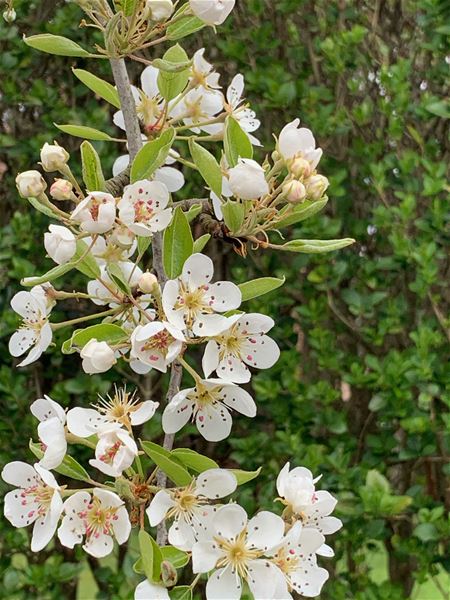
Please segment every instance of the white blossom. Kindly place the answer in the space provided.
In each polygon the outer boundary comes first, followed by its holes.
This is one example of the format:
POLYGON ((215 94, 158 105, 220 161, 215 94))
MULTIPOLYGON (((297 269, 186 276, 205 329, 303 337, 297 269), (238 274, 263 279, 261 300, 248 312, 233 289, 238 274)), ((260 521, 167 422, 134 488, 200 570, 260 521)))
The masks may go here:
POLYGON ((277 478, 277 490, 281 500, 293 514, 295 517, 299 518, 305 527, 316 529, 322 534, 327 535, 334 533, 342 527, 342 522, 338 518, 330 516, 338 502, 328 491, 316 490, 315 485, 320 477, 314 479, 311 471, 303 467, 296 467, 290 471, 290 464, 286 463, 277 478))
POLYGON ((192 76, 191 77, 191 83, 197 86, 201 86, 206 89, 220 89, 219 79, 221 75, 214 71, 214 67, 204 58, 205 48, 201 48, 195 52, 192 59, 193 63, 191 69, 192 76))
POLYGON ((37 360, 41 355, 49 346, 52 340, 52 330, 48 320, 48 315, 51 309, 46 303, 45 294, 41 294, 34 292, 20 291, 11 299, 11 306, 13 310, 21 316, 23 320, 19 330, 12 335, 9 342, 9 350, 12 356, 18 357, 30 350, 28 356, 17 366, 26 366, 37 360))
POLYGON ((65 457, 67 450, 67 444, 65 432, 66 414, 63 408, 49 397, 45 395, 44 397, 34 401, 30 407, 31 413, 41 422, 38 426, 38 435, 44 450, 44 455, 38 463, 46 469, 53 469, 58 467, 65 457))
POLYGON ((178 392, 164 410, 162 424, 165 433, 176 433, 191 420, 195 420, 197 429, 206 440, 216 442, 224 439, 229 436, 232 425, 231 413, 233 410, 249 417, 254 417, 256 413, 256 406, 250 394, 236 385, 217 379, 197 381, 196 387, 178 392))
POLYGON ((251 377, 251 373, 248 367, 259 369, 268 369, 276 363, 280 355, 280 351, 276 343, 266 334, 274 325, 274 321, 270 317, 256 313, 228 316, 228 327, 221 333, 207 343, 202 362, 204 373, 207 378, 215 370, 218 376, 228 381, 239 383, 247 383, 251 377))
MULTIPOLYGON (((136 111, 139 118, 143 125, 145 130, 151 131, 154 126, 156 128, 161 117, 164 107, 164 101, 159 91, 157 82, 159 74, 159 70, 152 66, 148 66, 142 71, 140 79, 141 81, 141 89, 132 85, 131 90, 136 106, 136 111)), ((126 130, 123 112, 120 110, 114 114, 113 119, 116 126, 125 131, 126 130)))
POLYGON ((101 234, 111 230, 114 225, 116 217, 116 203, 114 197, 108 193, 95 191, 90 193, 85 199, 80 202, 72 213, 72 219, 80 223, 81 230, 94 234, 101 234))
POLYGON ((118 206, 120 219, 133 233, 142 237, 149 237, 154 233, 164 230, 169 224, 172 218, 172 209, 167 207, 170 198, 168 189, 164 184, 156 181, 151 181, 143 180, 125 187, 122 198, 119 202, 118 206))
POLYGON ((272 600, 281 575, 279 569, 274 563, 263 556, 268 549, 280 543, 283 537, 285 524, 281 517, 267 511, 262 511, 249 521, 245 510, 237 504, 230 504, 219 509, 212 519, 212 534, 209 541, 199 541, 194 544, 192 550, 192 567, 194 573, 211 573, 206 586, 206 600, 222 600, 226 598, 240 600, 244 581, 246 581, 253 596, 259 600, 272 600))
POLYGON ((209 25, 219 25, 223 23, 232 11, 235 5, 235 0, 189 0, 189 2, 192 12, 200 19, 209 25))
POLYGON ((312 169, 315 169, 319 162, 323 153, 321 148, 316 148, 316 142, 312 133, 308 128, 299 128, 300 120, 296 119, 284 127, 280 134, 278 142, 278 150, 285 160, 292 159, 298 157, 306 159, 310 162, 312 169))
POLYGON ((306 186, 306 192, 309 199, 314 200, 319 200, 323 196, 325 192, 328 188, 330 184, 328 179, 324 176, 320 175, 314 175, 305 182, 306 186))
POLYGON ((174 6, 172 0, 147 0, 146 4, 146 8, 151 11, 151 16, 152 20, 157 21, 164 21, 168 19, 172 14, 174 10, 174 6))
POLYGON ((58 225, 49 225, 49 232, 46 232, 44 236, 44 246, 49 256, 58 264, 64 264, 70 261, 73 257, 76 251, 76 239, 72 232, 66 227, 58 225))
POLYGON ((36 553, 45 548, 52 538, 56 530, 62 510, 63 502, 60 493, 60 489, 52 473, 37 464, 32 466, 20 461, 16 461, 7 464, 3 469, 1 476, 4 481, 19 488, 5 494, 4 503, 4 514, 14 527, 23 527, 34 524, 31 542, 31 550, 36 553))
POLYGON ((140 373, 147 372, 152 368, 165 373, 168 367, 177 357, 181 352, 185 339, 181 331, 169 323, 156 321, 136 328, 131 336, 131 359, 130 367, 140 373))
POLYGON ((181 330, 188 329, 198 336, 214 336, 227 329, 228 321, 223 315, 218 314, 238 308, 241 302, 242 294, 238 287, 232 283, 224 281, 211 284, 214 272, 213 262, 209 257, 197 253, 188 258, 184 264, 181 276, 175 280, 169 280, 164 287, 162 299, 163 307, 168 322, 181 330))
POLYGON ((71 199, 73 194, 73 184, 69 181, 62 179, 55 179, 54 183, 50 186, 50 194, 53 199, 59 201, 65 201, 71 199))
POLYGON ((114 477, 120 477, 123 471, 129 468, 133 463, 138 453, 137 445, 129 433, 116 424, 107 429, 100 429, 98 432, 98 441, 96 446, 95 455, 96 458, 89 461, 90 465, 99 470, 107 475, 114 477))
POLYGON ((112 552, 115 538, 120 545, 128 540, 131 530, 131 525, 126 507, 121 499, 115 493, 102 489, 95 488, 92 495, 84 491, 77 492, 64 502, 65 515, 58 530, 58 537, 62 545, 72 549, 77 544, 82 543, 84 537, 83 549, 90 555, 99 558, 106 556, 112 552))
POLYGON ((69 159, 69 153, 62 147, 57 144, 52 145, 45 143, 41 150, 40 156, 41 158, 41 165, 45 171, 50 172, 58 171, 64 168, 66 164, 69 159))
POLYGON ((165 519, 174 519, 167 536, 170 544, 182 550, 190 551, 194 543, 208 531, 210 520, 218 506, 210 506, 211 501, 219 499, 231 494, 236 490, 237 484, 236 477, 229 471, 217 468, 204 471, 188 486, 180 489, 161 490, 155 495, 146 511, 151 526, 156 526, 165 519))
POLYGON ((134 596, 134 600, 170 600, 169 594, 168 590, 164 586, 150 582, 147 579, 142 582, 136 587, 134 596))
MULTIPOLYGON (((153 176, 154 181, 162 182, 167 188, 170 193, 178 192, 185 184, 185 179, 183 173, 179 170, 173 167, 167 166, 163 166, 156 170, 153 176)), ((114 177, 123 172, 129 165, 130 161, 129 154, 118 157, 114 163, 112 171, 114 177)), ((166 160, 166 164, 174 164, 172 160, 169 156, 166 160)), ((146 137, 143 141, 147 141, 146 137)))
POLYGON ((265 177, 265 171, 256 161, 249 159, 240 159, 236 166, 229 170, 229 185, 234 195, 239 198, 245 200, 257 199, 269 193, 269 187, 265 177))
POLYGON ((297 180, 293 180, 288 182, 283 186, 282 191, 286 198, 289 202, 294 204, 303 202, 307 196, 306 189, 303 183, 297 180))
POLYGON ((209 90, 199 87, 191 90, 184 96, 181 102, 179 102, 170 109, 170 115, 174 118, 182 120, 193 131, 198 133, 201 130, 207 131, 207 125, 202 125, 202 123, 211 120, 223 111, 224 105, 224 101, 222 93, 216 90, 209 90))
POLYGON ((109 370, 117 362, 114 351, 106 342, 102 341, 100 342, 95 339, 91 339, 80 351, 80 355, 83 360, 82 363, 83 370, 88 374, 94 374, 103 373, 109 370))
POLYGON ((15 182, 20 195, 25 198, 32 197, 37 197, 44 193, 47 185, 39 171, 33 170, 28 170, 17 175, 15 182))
MULTIPOLYGON (((92 280, 88 282, 87 289, 89 295, 93 296, 92 301, 96 304, 101 306, 108 304, 112 307, 117 307, 120 303, 123 293, 119 289, 114 281, 112 280, 107 272, 106 265, 100 266, 100 280, 92 280)), ((137 286, 143 273, 141 269, 131 261, 120 261, 116 263, 120 269, 124 279, 132 288, 137 286)), ((145 308, 148 304, 148 298, 142 296, 138 301, 143 303, 141 307, 145 308)))

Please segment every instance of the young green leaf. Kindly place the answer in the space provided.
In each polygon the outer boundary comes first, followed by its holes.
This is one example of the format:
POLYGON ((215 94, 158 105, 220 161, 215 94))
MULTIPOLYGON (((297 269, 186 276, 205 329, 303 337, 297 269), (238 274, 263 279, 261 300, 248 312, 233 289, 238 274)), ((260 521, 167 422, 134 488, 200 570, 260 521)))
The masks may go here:
POLYGON ((170 25, 169 26, 166 31, 166 34, 169 40, 174 41, 183 38, 204 28, 206 25, 203 21, 198 18, 194 16, 187 16, 170 25))
POLYGON ((190 484, 192 477, 186 469, 178 463, 178 461, 163 449, 159 446, 151 442, 141 442, 141 446, 145 452, 162 471, 178 486, 186 486, 190 484))
POLYGON ((89 127, 70 124, 56 124, 55 122, 55 126, 63 132, 73 136, 83 138, 88 140, 101 141, 113 141, 113 138, 107 134, 99 130, 89 127))
POLYGON ((72 261, 76 269, 78 270, 91 279, 97 279, 100 275, 100 269, 95 259, 92 255, 88 250, 89 246, 82 240, 78 240, 76 244, 76 251, 72 261))
POLYGON ((325 253, 338 250, 353 244, 356 240, 348 238, 332 240, 293 240, 282 245, 276 247, 276 249, 284 251, 303 253, 309 253, 313 254, 318 253, 325 253))
POLYGON ((239 158, 253 158, 253 147, 247 134, 242 129, 238 121, 231 116, 228 116, 225 122, 224 145, 225 154, 230 167, 233 167, 237 165, 239 158))
POLYGON ((254 471, 246 471, 235 469, 229 469, 229 471, 235 475, 237 480, 238 485, 242 485, 258 477, 261 471, 261 466, 258 470, 254 471))
POLYGON ((125 279, 124 274, 122 270, 117 263, 112 263, 107 266, 107 272, 112 280, 116 285, 120 291, 127 295, 131 295, 131 290, 129 282, 125 279))
POLYGON ((121 342, 127 339, 127 334, 120 326, 109 323, 103 323, 95 325, 83 329, 74 331, 70 341, 71 341, 71 347, 83 348, 91 339, 95 339, 100 342, 104 341, 111 345, 119 344, 121 342))
POLYGON ((105 187, 105 181, 99 156, 94 147, 87 141, 83 141, 80 147, 82 162, 82 177, 88 191, 104 191, 105 187))
POLYGON ((145 531, 142 528, 139 532, 138 538, 143 570, 148 580, 151 581, 159 582, 162 558, 161 550, 152 537, 145 531))
POLYGON ((200 204, 195 204, 190 207, 188 211, 184 213, 189 223, 191 223, 202 211, 202 205, 200 204))
POLYGON ((49 217, 54 219, 58 219, 59 218, 57 214, 53 212, 51 208, 43 204, 37 199, 32 197, 28 197, 27 199, 28 201, 35 209, 49 217))
POLYGON ((35 277, 28 277, 21 280, 21 284, 25 287, 31 287, 56 280, 57 279, 70 271, 75 268, 74 263, 70 262, 60 265, 56 266, 43 275, 35 277))
POLYGON ((191 586, 176 586, 169 591, 170 600, 192 600, 193 596, 193 592, 191 586))
POLYGON ((207 184, 216 195, 220 197, 222 193, 222 174, 221 169, 215 157, 207 150, 197 143, 191 138, 189 141, 189 146, 192 158, 200 173, 207 184))
POLYGON ((185 566, 189 563, 190 558, 187 553, 172 546, 161 546, 160 549, 162 556, 163 561, 169 561, 175 568, 179 569, 185 566))
MULTIPOLYGON (((60 465, 53 470, 62 475, 78 481, 90 481, 89 475, 83 467, 73 458, 70 455, 66 455, 60 465)), ((42 458, 44 454, 40 444, 34 443, 30 439, 29 448, 38 459, 42 458)))
MULTIPOLYGON (((157 83, 161 94, 165 100, 170 101, 181 93, 185 88, 189 80, 189 73, 190 75, 189 65, 180 71, 160 71, 157 83)), ((180 45, 177 44, 165 52, 163 60, 175 66, 181 64, 189 64, 189 59, 186 53, 180 45)))
POLYGON ((283 212, 288 212, 286 211, 280 212, 281 220, 277 223, 276 228, 281 229, 302 221, 306 220, 322 210, 328 202, 328 197, 325 197, 317 201, 306 201, 301 204, 295 206, 293 210, 288 209, 291 214, 283 219, 283 212))
POLYGON ((158 138, 145 144, 137 154, 132 164, 130 176, 132 183, 142 180, 150 178, 155 171, 164 164, 171 148, 176 134, 174 128, 169 128, 158 138))
POLYGON ((181 274, 183 265, 187 259, 193 252, 193 248, 194 244, 191 230, 187 218, 179 206, 175 211, 174 216, 171 223, 164 233, 163 250, 163 261, 166 272, 169 278, 173 279, 181 274))
POLYGON ((164 71, 170 73, 177 73, 183 71, 188 68, 192 65, 192 59, 184 62, 174 62, 163 59, 156 58, 152 62, 152 66, 153 66, 161 71, 164 71))
POLYGON ((85 70, 81 69, 73 69, 74 74, 82 83, 96 94, 114 106, 119 109, 121 108, 120 101, 116 88, 108 82, 85 70))
POLYGON ((264 295, 282 286, 285 282, 285 276, 281 279, 277 278, 268 277, 262 278, 243 283, 238 286, 242 293, 242 302, 264 295))
POLYGON ((29 46, 40 51, 54 55, 78 57, 87 57, 91 54, 76 43, 69 39, 61 36, 49 34, 40 34, 28 37, 24 37, 24 42, 29 46))
POLYGON ((194 241, 193 252, 194 253, 198 253, 202 252, 208 242, 211 238, 211 234, 204 234, 199 238, 194 241))
POLYGON ((243 203, 228 200, 225 204, 222 205, 222 211, 225 223, 229 229, 231 234, 237 234, 242 226, 244 221, 245 215, 245 207, 243 203))
POLYGON ((210 458, 202 455, 193 450, 185 448, 177 448, 171 452, 171 455, 174 456, 182 462, 185 466, 194 471, 198 473, 201 473, 209 469, 218 468, 219 465, 213 460, 210 458))

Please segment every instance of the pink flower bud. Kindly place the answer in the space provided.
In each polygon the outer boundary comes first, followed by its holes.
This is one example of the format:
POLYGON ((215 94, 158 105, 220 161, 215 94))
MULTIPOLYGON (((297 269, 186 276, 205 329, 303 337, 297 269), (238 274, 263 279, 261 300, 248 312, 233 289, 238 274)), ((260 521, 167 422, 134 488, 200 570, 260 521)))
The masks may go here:
POLYGON ((297 157, 292 162, 289 167, 289 171, 297 178, 307 178, 311 176, 312 170, 310 162, 303 158, 297 157))
POLYGON ((318 200, 322 197, 329 186, 329 180, 325 176, 319 175, 315 175, 305 182, 306 185, 307 197, 312 200, 318 200))
POLYGON ((295 180, 285 184, 283 187, 283 194, 285 194, 288 201, 294 204, 303 202, 306 197, 306 190, 304 185, 299 181, 295 180))
POLYGON ((50 186, 50 194, 53 199, 58 201, 62 201, 71 199, 73 190, 73 186, 71 182, 63 179, 56 179, 54 183, 50 186))

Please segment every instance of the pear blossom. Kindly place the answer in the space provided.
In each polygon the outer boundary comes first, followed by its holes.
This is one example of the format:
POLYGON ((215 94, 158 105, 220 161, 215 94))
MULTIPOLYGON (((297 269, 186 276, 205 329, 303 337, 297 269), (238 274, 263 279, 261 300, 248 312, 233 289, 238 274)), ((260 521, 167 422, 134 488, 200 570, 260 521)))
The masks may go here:
POLYGON ((139 373, 143 373, 147 372, 152 368, 165 373, 168 367, 177 357, 181 353, 185 339, 181 331, 169 323, 155 321, 150 323, 136 327, 131 336, 131 368, 139 373))
POLYGON ((147 10, 150 10, 151 19, 158 22, 167 20, 172 14, 174 10, 174 6, 172 0, 147 0, 146 5, 147 10))
POLYGON ((186 126, 190 126, 191 131, 198 132, 201 130, 207 131, 206 127, 201 124, 212 119, 222 112, 224 105, 223 94, 216 90, 207 90, 202 87, 198 87, 191 90, 183 97, 182 101, 173 106, 170 111, 171 116, 176 119, 182 119, 186 126))
POLYGON ((290 471, 290 464, 286 463, 277 478, 277 489, 280 499, 294 518, 299 518, 305 527, 316 529, 322 534, 327 535, 334 533, 342 527, 342 523, 340 519, 330 516, 338 502, 328 491, 316 490, 315 485, 320 477, 314 479, 311 471, 303 467, 296 467, 290 471))
POLYGON ((58 264, 64 264, 70 261, 73 257, 76 251, 76 239, 72 232, 66 227, 58 225, 49 225, 49 232, 46 232, 44 236, 44 246, 49 256, 58 264))
POLYGON ((63 201, 70 200, 73 195, 73 185, 70 181, 62 179, 55 179, 54 183, 50 186, 50 194, 53 199, 59 201, 63 201))
POLYGON ((139 290, 145 294, 149 294, 153 292, 158 285, 158 281, 157 277, 153 274, 149 272, 145 272, 141 277, 138 283, 139 290))
POLYGON ((13 334, 9 342, 9 350, 12 356, 17 357, 21 356, 30 349, 28 356, 17 366, 26 366, 37 360, 41 355, 49 346, 52 340, 52 331, 51 326, 48 321, 48 316, 51 309, 47 304, 44 291, 42 294, 35 292, 20 291, 11 299, 11 308, 22 317, 23 321, 18 331, 13 334))
POLYGON ((235 5, 235 0, 189 0, 190 7, 194 15, 209 25, 219 25, 223 23, 232 11, 235 5))
POLYGON ((215 72, 213 66, 204 58, 205 48, 201 48, 194 53, 192 60, 193 61, 191 69, 192 74, 191 79, 191 83, 194 85, 201 86, 206 89, 220 89, 219 79, 221 74, 215 72))
MULTIPOLYGON (((142 123, 146 131, 150 131, 154 128, 156 129, 159 121, 162 116, 164 108, 164 101, 160 93, 157 82, 160 70, 152 66, 148 66, 142 71, 140 79, 141 83, 141 89, 132 85, 131 90, 136 106, 137 116, 142 123)), ((113 116, 114 124, 121 129, 126 131, 125 122, 122 110, 118 110, 113 116)))
POLYGON ((96 374, 106 372, 117 362, 114 350, 104 341, 100 342, 95 339, 91 339, 80 351, 80 355, 83 360, 82 363, 83 370, 88 374, 96 374))
POLYGON ((306 189, 303 183, 297 180, 293 180, 283 185, 282 191, 288 201, 289 202, 295 204, 303 202, 306 198, 307 194, 306 189))
POLYGON ((118 206, 120 219, 133 233, 142 237, 150 237, 154 233, 164 230, 169 224, 172 218, 172 209, 167 207, 170 198, 168 189, 163 183, 152 181, 142 180, 134 183, 125 187, 122 198, 119 202, 118 206))
POLYGON ((289 591, 294 591, 304 597, 315 597, 319 595, 324 584, 329 577, 329 572, 317 565, 316 553, 323 544, 325 537, 316 530, 304 528, 301 523, 297 521, 279 543, 267 551, 267 555, 278 568, 277 575, 277 586, 273 598, 278 600, 293 599, 289 591))
POLYGON ((31 542, 31 550, 36 553, 45 548, 52 538, 55 532, 62 512, 63 504, 60 492, 60 488, 52 473, 38 464, 32 466, 20 461, 15 461, 7 464, 3 469, 1 475, 4 481, 19 488, 7 493, 4 499, 4 514, 14 527, 19 528, 34 524, 31 542))
POLYGON ((107 475, 114 477, 120 477, 123 471, 129 468, 133 463, 138 453, 138 449, 133 437, 118 425, 113 425, 106 429, 101 429, 98 433, 98 442, 96 446, 95 455, 96 458, 89 461, 90 465, 107 475))
MULTIPOLYGON (((185 179, 183 173, 179 170, 170 166, 163 166, 156 170, 152 177, 154 181, 157 181, 164 184, 170 193, 176 192, 182 189, 185 183, 185 179)), ((129 154, 118 156, 113 165, 112 172, 113 176, 116 176, 126 170, 130 162, 129 154)), ((170 156, 166 160, 166 165, 172 164, 177 161, 170 156)), ((146 136, 143 136, 143 143, 147 142, 146 136)))
POLYGON ((45 171, 50 172, 58 171, 64 168, 66 164, 69 159, 69 153, 62 147, 57 144, 52 145, 45 143, 41 150, 41 165, 45 171))
MULTIPOLYGON (((106 265, 100 266, 100 280, 92 280, 88 282, 87 289, 89 295, 93 296, 92 301, 96 304, 102 306, 108 304, 112 307, 116 307, 120 304, 120 300, 123 296, 123 292, 121 292, 114 281, 112 280, 107 272, 106 265)), ((129 284, 131 288, 137 287, 140 279, 143 274, 141 268, 130 261, 121 261, 116 263, 122 273, 124 280, 129 284)), ((138 300, 144 308, 148 305, 148 298, 142 297, 138 300)))
POLYGON ((257 199, 269 193, 269 187, 265 177, 265 171, 257 162, 251 159, 239 159, 238 164, 233 168, 229 170, 229 185, 234 195, 239 198, 245 200, 257 199))
POLYGON ((62 545, 72 549, 77 544, 82 543, 84 537, 83 549, 89 554, 97 558, 101 558, 111 553, 114 545, 114 539, 121 545, 128 540, 131 530, 131 525, 126 507, 121 499, 114 493, 103 489, 95 488, 92 495, 84 491, 77 492, 65 501, 64 506, 65 515, 58 530, 58 537, 62 545))
POLYGON ((134 596, 134 600, 170 600, 169 594, 168 590, 164 586, 151 582, 147 579, 142 582, 136 587, 134 596))
POLYGON ((104 398, 100 397, 99 403, 93 408, 87 408, 77 407, 68 411, 67 416, 67 426, 69 431, 73 434, 82 438, 86 438, 117 425, 122 426, 130 430, 132 426, 138 426, 150 420, 154 415, 160 403, 148 400, 142 402, 136 397, 135 393, 131 394, 124 388, 116 388, 113 396, 108 395, 104 398))
POLYGON ((65 432, 66 414, 63 408, 49 397, 45 394, 44 398, 40 398, 33 402, 30 408, 31 412, 40 422, 38 426, 38 436, 44 448, 44 455, 38 463, 46 469, 53 469, 58 467, 63 460, 67 452, 67 444, 65 432))
POLYGON ((285 523, 279 516, 264 510, 249 520, 244 509, 237 504, 230 504, 219 509, 212 519, 211 524, 212 533, 210 539, 206 541, 202 540, 195 543, 192 548, 192 567, 194 573, 211 573, 206 586, 206 600, 232 599, 240 600, 244 581, 246 581, 254 598, 270 600, 274 599, 277 584, 282 576, 278 567, 270 560, 263 557, 264 553, 281 542, 284 534, 285 523))
POLYGON ((274 321, 270 317, 256 313, 228 316, 228 327, 220 334, 216 336, 207 343, 204 354, 202 364, 205 376, 209 377, 212 372, 216 371, 219 377, 228 381, 236 383, 245 383, 251 380, 251 373, 248 367, 259 369, 268 369, 276 363, 280 355, 280 351, 275 341, 265 334, 274 326, 274 321))
POLYGON ((189 486, 179 489, 161 490, 155 495, 146 511, 151 526, 156 526, 165 519, 174 519, 168 533, 168 541, 174 546, 182 550, 190 551, 194 543, 208 531, 209 522, 217 507, 209 506, 212 501, 232 494, 237 489, 237 481, 234 474, 224 469, 217 468, 204 471, 189 486))
POLYGON ((211 284, 214 272, 214 265, 210 258, 202 254, 197 253, 190 256, 184 264, 181 276, 175 280, 169 280, 164 287, 162 298, 163 308, 168 322, 181 330, 188 329, 196 336, 214 336, 225 330, 228 324, 227 318, 217 313, 221 313, 232 310, 237 309, 241 303, 242 295, 238 287, 232 283, 224 281, 211 284))
POLYGON ((330 184, 329 180, 325 176, 321 175, 314 175, 305 181, 306 187, 306 193, 309 199, 314 200, 319 200, 323 196, 325 192, 328 188, 330 184))
POLYGON ((315 169, 321 159, 323 152, 321 148, 316 148, 316 141, 311 131, 306 128, 300 128, 300 119, 296 119, 285 126, 281 131, 278 142, 278 149, 280 153, 285 160, 293 159, 297 157, 306 159, 311 165, 312 169, 315 169))
POLYGON ((34 170, 30 170, 18 174, 15 181, 20 195, 25 198, 32 197, 37 197, 44 193, 47 185, 39 171, 34 170))
POLYGON ((256 416, 256 406, 250 394, 236 385, 219 379, 198 380, 195 388, 186 389, 177 393, 166 407, 163 414, 162 425, 165 433, 176 433, 191 420, 195 420, 198 431, 207 440, 213 442, 220 441, 228 437, 231 431, 232 423, 231 413, 233 410, 251 418, 256 416))
POLYGON ((114 225, 116 217, 116 203, 114 197, 109 193, 93 191, 85 199, 80 202, 72 213, 72 219, 80 223, 81 230, 93 234, 101 234, 111 230, 114 225))

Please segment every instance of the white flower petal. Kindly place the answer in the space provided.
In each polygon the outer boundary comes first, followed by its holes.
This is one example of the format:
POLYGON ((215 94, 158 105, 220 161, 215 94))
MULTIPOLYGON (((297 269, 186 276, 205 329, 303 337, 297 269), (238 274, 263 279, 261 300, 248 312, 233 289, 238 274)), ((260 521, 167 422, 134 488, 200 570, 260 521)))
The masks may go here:
POLYGON ((197 542, 192 549, 192 569, 194 574, 202 573, 206 573, 213 570, 222 554, 215 542, 197 542))
POLYGON ((267 550, 272 546, 279 543, 283 537, 284 533, 284 521, 280 516, 268 511, 261 511, 248 522, 248 534, 247 541, 250 546, 263 550, 267 550))
POLYGON ((276 572, 280 569, 268 560, 258 559, 250 562, 248 566, 248 573, 247 582, 255 600, 273 600, 275 588, 279 579, 276 572))
POLYGON ((215 532, 219 536, 228 539, 235 539, 247 525, 247 521, 248 519, 246 511, 240 506, 236 504, 229 504, 220 508, 214 516, 212 521, 215 532))
POLYGON ((196 426, 201 435, 208 441, 213 442, 217 442, 227 438, 230 434, 232 426, 232 418, 228 410, 225 406, 221 406, 218 402, 214 402, 199 409, 196 416, 196 426))
POLYGON ((211 374, 217 367, 219 363, 219 346, 214 340, 210 340, 206 345, 202 361, 202 366, 204 373, 205 377, 209 377, 211 374))
POLYGON ((147 579, 138 585, 135 590, 134 600, 169 600, 169 594, 167 589, 161 585, 150 583, 147 579))
POLYGON ((209 302, 211 307, 216 311, 220 312, 224 312, 236 309, 240 306, 242 299, 242 294, 238 286, 230 282, 222 281, 210 285, 208 291, 209 302))
POLYGON ((132 412, 130 416, 130 421, 133 426, 141 425, 151 419, 154 415, 156 411, 159 406, 158 402, 149 401, 145 401, 140 404, 138 409, 132 412))
POLYGON ((67 425, 68 429, 72 434, 82 438, 87 438, 101 430, 109 421, 97 411, 93 409, 89 409, 78 407, 76 408, 69 410, 67 414, 67 425))
POLYGON ((40 478, 35 469, 30 465, 24 462, 18 461, 14 461, 5 465, 2 471, 1 476, 6 483, 23 488, 27 488, 40 482, 40 478))
POLYGON ((112 537, 106 534, 100 533, 98 537, 92 536, 87 540, 83 546, 83 549, 89 554, 97 558, 102 558, 108 555, 112 552, 114 545, 112 537))
POLYGON ((122 544, 126 542, 130 536, 131 530, 131 525, 127 510, 124 506, 118 509, 116 515, 118 520, 113 520, 113 526, 114 534, 118 544, 122 544))
POLYGON ((242 584, 238 575, 233 572, 230 566, 216 571, 210 576, 206 586, 206 596, 207 600, 239 600, 242 592, 242 584))
POLYGON ((164 490, 160 490, 154 497, 151 502, 149 507, 145 510, 148 517, 151 526, 155 526, 163 521, 169 509, 173 507, 175 504, 168 492, 164 490))
POLYGON ((237 489, 237 481, 234 474, 224 469, 216 468, 218 469, 210 469, 200 474, 197 478, 197 493, 210 499, 215 499, 222 498, 231 494, 237 489))
POLYGON ((280 354, 280 349, 274 340, 268 336, 264 335, 255 339, 257 343, 245 342, 242 347, 243 355, 243 361, 248 365, 260 369, 266 369, 270 368, 278 361, 280 354))
POLYGON ((256 416, 257 409, 254 400, 248 392, 237 386, 233 385, 225 385, 220 392, 220 398, 223 403, 240 413, 251 418, 256 416))
POLYGON ((212 261, 208 256, 198 253, 197 253, 190 256, 186 261, 183 267, 181 278, 184 282, 195 288, 205 285, 209 285, 212 279, 214 272, 214 266, 212 261))
POLYGON ((194 407, 192 402, 188 397, 190 393, 194 392, 194 389, 188 389, 179 392, 165 408, 162 419, 162 425, 164 432, 169 434, 177 432, 188 423, 192 415, 194 407))
POLYGON ((170 167, 161 167, 155 172, 154 176, 155 180, 164 183, 169 191, 169 192, 173 193, 179 191, 183 187, 185 183, 185 179, 183 173, 177 169, 170 167))

